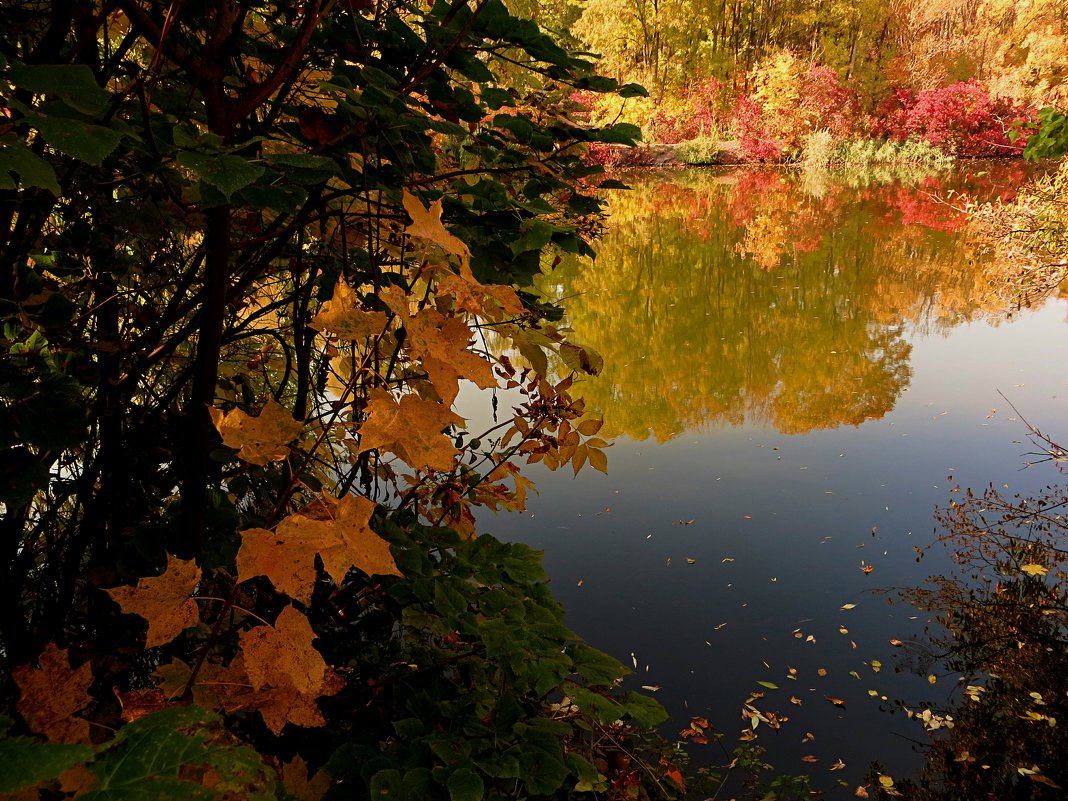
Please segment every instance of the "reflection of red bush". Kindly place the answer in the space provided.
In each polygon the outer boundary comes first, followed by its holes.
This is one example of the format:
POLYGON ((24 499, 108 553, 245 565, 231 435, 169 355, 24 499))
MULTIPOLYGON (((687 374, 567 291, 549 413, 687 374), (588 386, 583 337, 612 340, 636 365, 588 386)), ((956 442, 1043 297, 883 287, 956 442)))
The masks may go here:
POLYGON ((1027 137, 1034 132, 1034 111, 1005 100, 992 98, 986 86, 976 79, 939 89, 923 90, 917 93, 909 89, 897 89, 884 102, 872 127, 875 135, 902 141, 914 137, 955 155, 971 157, 1015 155, 1019 153, 1027 137), (1015 144, 1009 141, 1009 132, 1018 125, 1021 135, 1015 144))

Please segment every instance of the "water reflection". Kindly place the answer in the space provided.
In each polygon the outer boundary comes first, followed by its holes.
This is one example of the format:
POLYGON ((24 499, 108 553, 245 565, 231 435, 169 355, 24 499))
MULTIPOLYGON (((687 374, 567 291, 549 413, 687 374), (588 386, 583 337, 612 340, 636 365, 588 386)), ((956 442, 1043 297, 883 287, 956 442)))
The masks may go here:
POLYGON ((576 340, 592 346, 605 356, 605 372, 582 389, 588 405, 606 416, 606 433, 665 441, 685 430, 749 423, 768 425, 785 434, 857 424, 886 415, 910 380, 908 331, 941 332, 999 307, 983 269, 961 266, 983 261, 961 233, 963 214, 940 198, 961 191, 988 195, 1014 178, 993 173, 949 183, 863 187, 822 184, 817 193, 800 177, 779 171, 752 170, 730 173, 694 172, 631 179, 632 191, 611 194, 612 222, 593 266, 573 261, 554 272, 545 291, 564 299, 576 340))

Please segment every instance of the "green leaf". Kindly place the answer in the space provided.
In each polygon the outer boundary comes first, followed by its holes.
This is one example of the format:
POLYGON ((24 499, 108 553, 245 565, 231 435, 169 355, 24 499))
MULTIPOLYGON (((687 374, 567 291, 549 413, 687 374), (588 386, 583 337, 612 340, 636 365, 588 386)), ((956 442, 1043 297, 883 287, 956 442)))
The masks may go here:
POLYGON ((45 64, 36 65, 12 64, 7 77, 18 87, 37 94, 54 96, 62 100, 73 109, 91 116, 99 116, 105 112, 111 98, 110 93, 98 86, 92 71, 87 65, 45 64))
POLYGON ((627 692, 621 699, 624 710, 638 726, 645 728, 654 728, 668 719, 668 714, 660 704, 652 698, 633 692, 627 692))
POLYGON ((40 744, 23 737, 0 739, 0 762, 4 767, 0 774, 0 792, 11 793, 57 777, 70 768, 92 759, 94 751, 87 745, 40 744))
POLYGON ((37 187, 45 189, 58 196, 62 193, 53 168, 47 161, 28 150, 21 142, 6 143, 0 151, 0 188, 12 189, 16 187, 7 173, 16 173, 24 187, 37 187))
POLYGON ((573 672, 585 680, 588 685, 612 686, 616 680, 630 674, 631 670, 613 657, 582 642, 571 645, 569 651, 573 664, 573 672))
POLYGON ((229 154, 206 155, 198 152, 186 151, 178 155, 178 163, 195 173, 204 183, 218 190, 229 203, 234 193, 254 183, 264 171, 264 167, 254 164, 242 157, 229 154))
POLYGON ((480 776, 468 768, 461 767, 453 771, 445 783, 452 801, 481 801, 485 792, 484 782, 480 776))
POLYGON ((71 157, 98 167, 117 147, 122 136, 119 132, 103 126, 90 124, 76 119, 59 116, 34 115, 28 120, 33 127, 40 131, 49 145, 71 157))
POLYGON ((399 799, 404 797, 403 786, 403 777, 399 770, 393 769, 386 769, 375 772, 370 781, 370 794, 372 799, 399 799))
POLYGON ((757 681, 757 684, 768 689, 776 690, 780 688, 775 684, 769 681, 764 681, 760 680, 762 681, 757 681))
POLYGON ((273 797, 274 775, 254 750, 239 744, 226 732, 218 715, 197 707, 174 707, 150 714, 124 727, 90 766, 97 779, 97 786, 79 797, 83 801, 182 801, 231 797, 266 800, 273 797), (206 768, 213 780, 209 788, 201 780, 206 768))
POLYGON ((25 448, 15 447, 0 451, 0 500, 10 509, 17 508, 31 500, 36 493, 47 485, 49 476, 48 471, 38 458, 25 448))

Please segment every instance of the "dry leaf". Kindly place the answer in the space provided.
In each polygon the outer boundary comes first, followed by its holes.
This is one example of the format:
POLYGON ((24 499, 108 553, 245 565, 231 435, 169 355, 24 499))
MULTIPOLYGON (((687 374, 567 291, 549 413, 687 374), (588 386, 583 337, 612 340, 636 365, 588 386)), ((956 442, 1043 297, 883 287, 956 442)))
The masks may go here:
POLYGON ((213 421, 226 446, 238 449, 238 456, 244 461, 260 466, 285 459, 289 454, 288 444, 300 434, 304 427, 302 422, 294 420, 291 413, 269 398, 256 418, 236 408, 227 413, 213 407, 209 410, 213 421))
POLYGON ((184 630, 199 623, 199 610, 191 596, 200 580, 201 573, 194 561, 184 561, 168 555, 167 570, 158 577, 140 579, 135 587, 123 586, 105 590, 121 608, 124 614, 135 614, 147 620, 149 625, 146 640, 146 648, 163 645, 174 639, 184 630))
POLYGON ((1033 576, 1045 576, 1048 572, 1048 568, 1042 565, 1034 563, 1028 563, 1030 564, 1025 564, 1020 567, 1021 572, 1033 576))
POLYGON ((461 418, 444 405, 431 400, 422 400, 411 394, 403 396, 398 404, 389 392, 378 388, 371 392, 367 408, 368 418, 360 428, 360 452, 376 449, 392 452, 412 467, 446 471, 453 468, 457 451, 450 438, 441 433, 446 427, 464 422, 461 418))
POLYGON ((17 709, 32 731, 42 735, 52 742, 71 743, 87 742, 89 737, 89 725, 87 721, 72 716, 91 702, 88 691, 93 679, 91 667, 88 662, 72 671, 67 650, 61 650, 53 643, 49 643, 38 659, 39 669, 27 664, 11 670, 12 678, 20 690, 20 698, 17 704, 17 709))
POLYGON ((324 303, 318 314, 311 320, 310 327, 320 331, 327 331, 342 339, 358 341, 370 337, 377 337, 385 331, 387 324, 387 318, 384 312, 364 310, 355 293, 343 279, 339 279, 331 299, 324 303))
POLYGON ((806 755, 801 758, 801 761, 808 763, 818 763, 820 759, 813 755, 806 755))
POLYGON ((825 696, 826 700, 836 706, 841 708, 845 708, 846 704, 844 700, 837 698, 825 696))
POLYGON ((369 521, 376 507, 375 503, 363 497, 347 496, 339 501, 325 502, 319 513, 314 506, 302 513, 293 514, 281 521, 274 532, 264 529, 252 529, 241 532, 242 544, 237 557, 238 577, 243 581, 258 575, 266 575, 276 590, 304 603, 309 603, 316 578, 315 555, 319 553, 327 573, 340 583, 350 568, 355 567, 370 575, 401 575, 391 554, 388 543, 370 528, 369 521))

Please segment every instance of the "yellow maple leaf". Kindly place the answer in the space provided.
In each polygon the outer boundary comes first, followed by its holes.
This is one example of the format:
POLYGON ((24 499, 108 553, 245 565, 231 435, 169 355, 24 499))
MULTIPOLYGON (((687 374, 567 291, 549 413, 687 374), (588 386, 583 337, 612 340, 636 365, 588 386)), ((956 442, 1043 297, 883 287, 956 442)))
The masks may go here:
POLYGON ((315 507, 289 516, 281 521, 274 531, 259 528, 242 531, 242 543, 237 558, 237 568, 240 581, 260 575, 267 576, 276 590, 304 603, 310 602, 316 575, 314 560, 317 553, 322 559, 326 572, 340 582, 351 567, 355 567, 370 575, 400 575, 386 542, 370 528, 369 521, 376 507, 372 501, 362 497, 347 496, 339 501, 327 504, 324 513, 313 513, 315 507))
POLYGON ((167 569, 160 576, 140 579, 135 587, 122 586, 105 590, 121 608, 124 614, 138 615, 149 622, 145 647, 155 647, 170 642, 184 630, 199 623, 199 611, 196 603, 191 597, 200 580, 201 572, 193 560, 184 561, 168 555, 167 569))
POLYGON ((448 253, 459 256, 463 263, 467 263, 471 254, 467 245, 445 228, 441 221, 442 199, 434 200, 428 208, 423 206, 422 202, 408 191, 403 190, 402 200, 405 210, 412 219, 412 223, 404 229, 409 235, 430 241, 440 246, 448 253))
POLYGON ((360 428, 360 452, 379 449, 394 453, 410 466, 445 471, 452 469, 457 451, 450 438, 441 433, 446 428, 464 420, 443 404, 430 400, 424 400, 410 394, 402 397, 399 403, 385 390, 377 388, 371 392, 367 408, 368 418, 360 428))
POLYGON ((301 422, 293 419, 292 414, 269 397, 258 416, 253 417, 236 408, 226 413, 214 407, 210 409, 213 422, 227 447, 238 449, 238 456, 244 461, 260 466, 285 459, 289 453, 288 443, 298 436, 305 425, 301 422))
POLYGON ((456 308, 496 321, 506 316, 521 316, 524 312, 524 307, 517 293, 512 287, 498 284, 483 285, 475 277, 469 266, 461 265, 460 275, 444 269, 439 271, 437 290, 439 296, 443 294, 454 296, 456 308), (487 303, 488 298, 493 303, 487 303))
POLYGON ((354 292, 342 278, 337 281, 331 300, 325 302, 319 312, 311 321, 310 326, 318 331, 327 331, 342 339, 358 341, 370 337, 377 337, 385 331, 387 324, 387 318, 384 312, 365 310, 354 292))
POLYGON ((53 643, 49 643, 38 659, 39 667, 25 665, 14 668, 10 674, 21 693, 16 708, 32 730, 53 742, 72 743, 89 742, 89 722, 73 716, 91 702, 88 690, 93 681, 91 665, 87 662, 74 671, 71 667, 66 649, 61 650, 53 643))
POLYGON ((1033 576, 1045 576, 1048 572, 1048 568, 1042 565, 1034 563, 1028 563, 1030 564, 1025 564, 1020 567, 1021 572, 1033 576))

